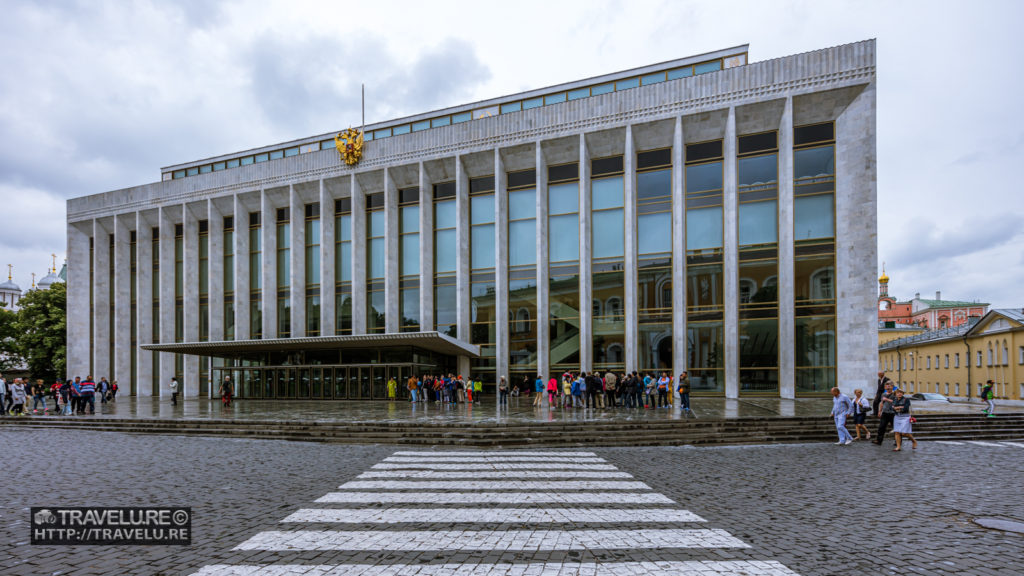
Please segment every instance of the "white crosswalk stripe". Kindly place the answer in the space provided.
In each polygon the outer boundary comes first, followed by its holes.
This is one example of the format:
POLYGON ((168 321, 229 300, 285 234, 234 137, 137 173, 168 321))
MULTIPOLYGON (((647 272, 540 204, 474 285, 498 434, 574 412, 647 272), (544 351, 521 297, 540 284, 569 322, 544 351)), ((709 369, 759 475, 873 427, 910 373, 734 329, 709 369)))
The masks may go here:
POLYGON ((508 470, 531 469, 556 470, 616 470, 615 466, 611 464, 583 464, 567 463, 563 464, 540 462, 532 463, 431 463, 426 462, 422 463, 382 463, 373 465, 371 469, 420 469, 443 470, 508 470))
POLYGON ((954 445, 963 445, 964 443, 965 442, 953 441, 936 441, 934 442, 939 444, 954 445))
POLYGON ((594 549, 616 550, 674 548, 749 548, 746 544, 721 529, 568 530, 468 530, 408 531, 403 532, 362 530, 351 531, 311 530, 260 532, 234 548, 238 550, 285 551, 490 551, 499 547, 506 551, 537 550, 552 551, 594 549))
POLYGON ((382 478, 452 479, 456 478, 475 479, 484 479, 549 478, 568 479, 591 478, 633 478, 630 474, 618 471, 540 470, 496 471, 445 471, 423 470, 396 470, 392 471, 371 471, 360 474, 357 478, 361 479, 382 478))
POLYGON ((747 559, 724 550, 747 550, 750 546, 722 529, 685 527, 686 523, 704 523, 703 517, 677 507, 676 503, 590 452, 534 451, 398 451, 316 501, 320 504, 346 504, 346 508, 302 508, 280 521, 290 529, 259 532, 233 548, 238 552, 259 552, 261 561, 270 552, 272 564, 219 564, 202 567, 194 576, 441 576, 632 576, 636 575, 767 576, 799 576, 779 562, 747 559), (708 548, 724 560, 631 561, 630 552, 708 548), (435 553, 497 553, 516 553, 521 563, 431 563, 435 553), (412 564, 390 561, 362 565, 351 553, 429 553, 412 564), (608 562, 561 561, 548 553, 586 553, 591 550, 621 550, 608 562), (289 554, 317 552, 316 559, 322 562, 332 550, 345 555, 343 564, 284 564, 289 554), (454 529, 458 524, 479 525, 471 529, 454 529), (514 529, 494 529, 493 525, 513 525, 514 529), (557 524, 570 524, 572 529, 555 529, 557 524), (366 525, 380 525, 381 530, 367 529, 366 525))
POLYGON ((975 441, 968 441, 968 443, 975 445, 981 446, 998 447, 1007 447, 1003 444, 993 442, 975 441))
POLYGON ((702 518, 686 510, 663 508, 627 508, 615 509, 593 508, 397 508, 371 509, 301 509, 285 518, 282 522, 372 523, 436 523, 440 521, 448 522, 473 523, 647 523, 705 522, 702 518))
POLYGON ((201 568, 194 576, 538 576, 613 576, 636 575, 663 576, 799 576, 777 561, 660 561, 654 562, 576 563, 570 562, 452 564, 388 565, 373 564, 323 565, 212 565, 201 568))
POLYGON ((559 457, 597 457, 596 453, 592 452, 566 451, 540 451, 520 450, 508 451, 504 452, 480 450, 475 450, 471 451, 441 451, 437 452, 419 451, 397 451, 392 454, 393 457, 402 456, 414 456, 419 458, 440 457, 465 456, 491 456, 499 458, 507 458, 511 456, 519 457, 526 456, 559 457))
POLYGON ((329 493, 314 502, 319 503, 360 504, 394 503, 413 504, 494 504, 517 505, 542 504, 606 504, 612 502, 619 504, 673 504, 676 502, 661 494, 650 492, 645 493, 617 492, 588 492, 574 493, 552 492, 505 492, 457 492, 453 491, 437 492, 367 492, 348 491, 329 493))
POLYGON ((1024 448, 1024 442, 1023 442, 1004 441, 1000 443, 1003 444, 1016 447, 1024 448))
POLYGON ((475 490, 548 490, 552 489, 567 490, 650 490, 649 486, 643 482, 629 481, 600 481, 592 480, 560 481, 556 484, 550 481, 519 481, 515 480, 447 481, 443 480, 433 481, 366 480, 362 481, 349 481, 339 487, 343 490, 348 489, 452 489, 475 490))

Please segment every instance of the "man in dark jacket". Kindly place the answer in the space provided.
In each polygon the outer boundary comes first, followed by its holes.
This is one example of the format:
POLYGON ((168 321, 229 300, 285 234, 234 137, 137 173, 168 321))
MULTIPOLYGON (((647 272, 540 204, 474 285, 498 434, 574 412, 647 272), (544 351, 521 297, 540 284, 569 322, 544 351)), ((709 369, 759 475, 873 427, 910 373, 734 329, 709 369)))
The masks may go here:
POLYGON ((879 404, 885 391, 885 384, 893 382, 886 376, 884 371, 879 371, 878 376, 876 393, 873 400, 872 409, 872 414, 876 415, 878 414, 879 404))

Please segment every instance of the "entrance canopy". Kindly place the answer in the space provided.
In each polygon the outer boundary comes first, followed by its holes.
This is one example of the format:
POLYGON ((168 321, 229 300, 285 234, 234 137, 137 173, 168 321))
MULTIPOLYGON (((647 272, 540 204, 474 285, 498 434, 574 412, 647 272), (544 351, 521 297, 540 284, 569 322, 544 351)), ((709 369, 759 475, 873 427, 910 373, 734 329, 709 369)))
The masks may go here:
POLYGON ((356 349, 371 349, 412 347, 441 354, 479 358, 479 347, 456 339, 436 331, 428 332, 322 336, 314 337, 262 339, 254 340, 213 341, 139 345, 142 349, 155 351, 218 357, 232 357, 249 353, 356 349))

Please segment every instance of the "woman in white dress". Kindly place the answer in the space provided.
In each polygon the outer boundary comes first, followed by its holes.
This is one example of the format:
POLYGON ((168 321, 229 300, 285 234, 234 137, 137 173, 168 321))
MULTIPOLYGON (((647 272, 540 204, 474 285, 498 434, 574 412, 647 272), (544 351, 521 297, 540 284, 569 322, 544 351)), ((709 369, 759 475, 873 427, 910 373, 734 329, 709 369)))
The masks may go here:
POLYGON ((912 436, 911 411, 911 403, 910 399, 906 397, 902 389, 895 390, 896 399, 893 403, 893 408, 895 412, 894 423, 894 429, 896 446, 893 451, 900 451, 903 437, 909 438, 912 442, 912 449, 917 449, 917 440, 912 436))

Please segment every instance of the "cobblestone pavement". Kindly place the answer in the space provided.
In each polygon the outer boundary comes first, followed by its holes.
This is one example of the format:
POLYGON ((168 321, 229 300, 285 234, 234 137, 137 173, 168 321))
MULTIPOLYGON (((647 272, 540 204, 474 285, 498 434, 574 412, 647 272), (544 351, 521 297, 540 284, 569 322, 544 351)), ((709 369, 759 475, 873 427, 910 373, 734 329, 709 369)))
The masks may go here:
POLYGON ((1024 534, 985 529, 971 521, 980 517, 1023 521, 1024 442, 921 442, 919 450, 898 453, 863 442, 841 448, 830 444, 709 448, 626 448, 555 451, 434 451, 382 446, 345 446, 261 440, 124 435, 106 432, 3 430, 5 498, 0 499, 0 574, 258 574, 262 576, 370 574, 519 574, 746 574, 750 575, 881 574, 1021 574, 1024 534), (30 546, 29 506, 193 506, 193 546, 30 546), (463 472, 463 481, 433 474, 463 472))

